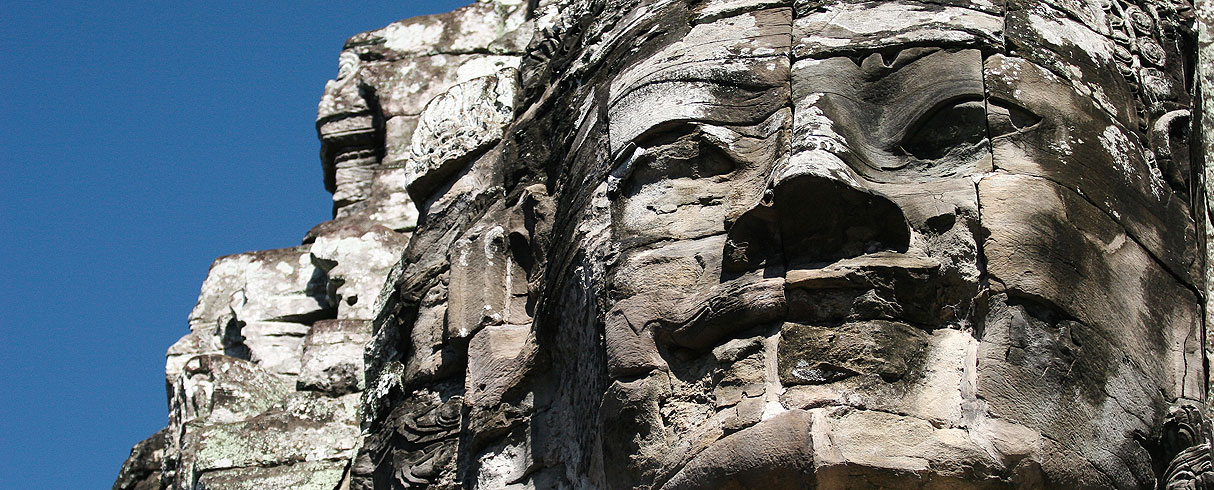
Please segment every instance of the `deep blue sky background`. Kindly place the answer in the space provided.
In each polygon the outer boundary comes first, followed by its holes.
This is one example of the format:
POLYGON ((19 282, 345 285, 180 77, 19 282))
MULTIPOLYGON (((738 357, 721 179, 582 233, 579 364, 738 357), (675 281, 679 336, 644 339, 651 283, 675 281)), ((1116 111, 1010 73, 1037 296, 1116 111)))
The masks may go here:
POLYGON ((165 348, 188 331, 186 321, 211 261, 220 255, 296 245, 311 226, 329 218, 330 198, 323 188, 314 125, 316 107, 326 81, 336 75, 338 54, 346 37, 407 17, 452 10, 472 0, 409 0, 389 2, 267 1, 205 1, 76 2, 8 0, 0 18, 0 316, 0 489, 109 489, 132 445, 167 424, 163 371, 165 348))

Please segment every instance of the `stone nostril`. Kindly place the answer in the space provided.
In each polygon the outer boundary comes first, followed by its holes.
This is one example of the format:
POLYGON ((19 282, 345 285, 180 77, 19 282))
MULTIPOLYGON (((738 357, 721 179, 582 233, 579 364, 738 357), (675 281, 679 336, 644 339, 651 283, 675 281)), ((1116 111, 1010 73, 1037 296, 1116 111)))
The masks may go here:
POLYGON ((812 175, 803 175, 782 181, 776 188, 773 207, 782 246, 782 254, 790 267, 812 267, 846 258, 883 251, 905 252, 909 248, 910 228, 900 208, 887 198, 875 192, 855 187, 840 181, 812 175))
POLYGON ((774 205, 774 191, 770 188, 766 189, 762 198, 760 202, 761 205, 769 207, 774 205))
POLYGON ((953 212, 949 212, 926 219, 924 223, 928 230, 938 234, 944 233, 953 228, 956 223, 956 214, 953 212))
POLYGON ((757 204, 727 225, 728 230, 723 252, 723 271, 733 274, 756 270, 777 264, 785 268, 819 267, 842 259, 885 251, 904 252, 909 248, 910 228, 900 208, 888 198, 869 190, 858 188, 838 180, 814 175, 804 174, 780 181, 774 188, 768 188, 757 204))
POLYGON ((723 270, 728 273, 740 273, 761 268, 773 260, 779 253, 779 238, 775 228, 774 214, 771 207, 761 203, 740 216, 729 225, 723 255, 723 270))

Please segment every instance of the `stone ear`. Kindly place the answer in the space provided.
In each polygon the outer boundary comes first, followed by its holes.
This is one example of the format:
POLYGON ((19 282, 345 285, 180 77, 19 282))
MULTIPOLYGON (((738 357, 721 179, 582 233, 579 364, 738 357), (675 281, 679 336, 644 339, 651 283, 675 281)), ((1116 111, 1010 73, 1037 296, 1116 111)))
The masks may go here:
POLYGON ((529 280, 537 280, 539 276, 537 267, 541 267, 549 249, 551 233, 556 205, 544 184, 536 184, 525 188, 513 215, 510 246, 516 261, 527 273, 529 280))
POLYGON ((532 283, 541 274, 536 265, 547 250, 547 237, 551 229, 551 218, 554 206, 543 185, 527 187, 513 205, 506 204, 504 199, 492 207, 479 222, 454 243, 450 256, 450 283, 447 314, 447 334, 449 338, 469 338, 487 325, 530 325, 534 303, 531 299, 532 283))
POLYGON ((1186 109, 1172 111, 1157 119, 1150 133, 1150 144, 1157 161, 1158 166, 1164 178, 1175 191, 1183 195, 1189 195, 1192 173, 1190 152, 1191 144, 1190 133, 1192 121, 1190 111, 1186 109))

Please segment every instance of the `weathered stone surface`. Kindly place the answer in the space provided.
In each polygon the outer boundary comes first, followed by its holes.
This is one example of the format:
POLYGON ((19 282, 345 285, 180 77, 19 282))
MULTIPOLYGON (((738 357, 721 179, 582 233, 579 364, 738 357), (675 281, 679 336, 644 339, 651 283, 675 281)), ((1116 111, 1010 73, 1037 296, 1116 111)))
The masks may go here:
POLYGON ((712 482, 722 488, 794 488, 807 489, 818 488, 814 476, 814 447, 811 433, 812 414, 801 411, 790 411, 726 437, 698 455, 664 485, 663 489, 701 488, 705 482, 712 482))
POLYGON ((275 373, 293 375, 299 372, 298 353, 310 322, 332 315, 334 307, 325 294, 326 277, 312 265, 306 246, 284 249, 245 253, 220 258, 213 263, 197 303, 189 318, 191 333, 170 347, 166 363, 166 376, 171 378, 180 373, 184 364, 192 357, 207 354, 223 354, 251 361, 275 373))
POLYGON ((418 214, 405 190, 420 174, 441 165, 447 157, 458 158, 477 148, 460 149, 466 142, 477 147, 500 137, 503 116, 494 113, 513 110, 514 75, 501 76, 518 68, 534 27, 527 21, 528 7, 520 0, 495 0, 478 2, 450 13, 408 19, 349 38, 341 56, 338 77, 328 83, 318 109, 317 130, 322 142, 321 156, 327 189, 334 193, 334 207, 338 217, 358 216, 403 232, 415 226, 418 214), (488 90, 498 92, 498 101, 481 97, 490 79, 488 90), (422 111, 437 98, 443 100, 425 118, 422 111), (450 130, 467 131, 462 137, 437 133, 450 130), (465 106, 486 107, 478 112, 463 111, 465 106), (445 146, 430 147, 438 138, 446 141, 445 146), (448 94, 457 84, 465 87, 448 94), (414 137, 420 124, 422 136, 414 137), (427 157, 419 162, 414 155, 427 157))
POLYGON ((288 377, 267 371, 254 364, 236 357, 220 354, 194 356, 186 362, 182 372, 170 378, 168 439, 162 477, 166 486, 172 488, 181 488, 193 485, 197 475, 193 463, 197 456, 196 438, 207 425, 233 423, 255 416, 279 404, 293 389, 288 377))
POLYGON ((338 395, 363 391, 365 387, 363 356, 364 346, 370 337, 371 327, 369 320, 322 320, 313 325, 304 341, 301 359, 302 366, 298 384, 301 389, 322 391, 331 395, 338 395))
POLYGON ((465 389, 469 403, 476 408, 489 409, 497 408, 509 390, 519 383, 527 372, 528 365, 533 362, 533 342, 529 341, 530 329, 525 325, 486 326, 469 342, 468 371, 465 389))
POLYGON ((211 490, 253 490, 274 488, 283 489, 318 490, 331 490, 339 487, 346 472, 347 462, 319 461, 321 462, 302 462, 272 467, 268 469, 256 468, 243 468, 211 471, 201 476, 195 488, 211 490))
POLYGON ((206 355, 192 358, 174 383, 170 401, 179 425, 198 419, 207 419, 219 423, 235 422, 258 414, 279 403, 292 390, 287 377, 270 372, 246 361, 226 355, 206 355))
POLYGON ((120 471, 119 477, 113 486, 113 490, 158 490, 162 488, 161 472, 163 463, 167 429, 163 429, 146 439, 135 445, 120 471))
POLYGON ((993 455, 963 428, 937 426, 922 419, 879 411, 857 410, 841 407, 814 410, 813 437, 818 479, 822 487, 861 488, 968 488, 980 489, 1014 488, 1010 483, 982 474, 983 469, 1003 467, 1005 462, 994 459, 993 455))
MULTIPOLYGON (((1214 127, 1214 112, 1204 108, 1214 107, 1214 66, 1214 4, 1209 0, 1196 0, 1195 5, 1198 44, 1195 74, 1198 96, 1194 100, 1194 105, 1203 109, 1192 113, 1191 129, 1195 144, 1202 144, 1201 148, 1192 153, 1203 155, 1214 155, 1214 137, 1207 135, 1206 131, 1197 129, 1214 127)), ((1196 191, 1207 199, 1214 191, 1214 166, 1205 166, 1203 161, 1193 161, 1194 168, 1201 166, 1202 172, 1193 172, 1196 179, 1199 175, 1202 185, 1196 191)), ((1198 216, 1196 220, 1204 236, 1200 236, 1207 244, 1214 241, 1214 215, 1207 204, 1205 213, 1198 216)), ((1214 320, 1214 282, 1207 279, 1203 291, 1205 299, 1203 325, 1210 325, 1214 320)), ((1206 334, 1205 357, 1207 361, 1214 353, 1214 340, 1206 334)), ((1214 264, 1214 248, 1206 246, 1205 251, 1205 264, 1214 264)), ((1214 372, 1208 372, 1207 386, 1214 386, 1214 372)), ((1207 399, 1207 407, 1214 407, 1214 403, 1207 399)))
POLYGON ((822 327, 795 325, 785 326, 780 340, 779 353, 781 381, 785 386, 828 383, 856 375, 875 375, 887 380, 897 379, 905 375, 920 352, 926 345, 927 334, 913 327, 881 321, 859 324, 845 324, 838 327, 822 327))
POLYGON ((191 330, 202 329, 225 328, 228 321, 284 321, 322 317, 330 306, 322 295, 324 290, 319 288, 306 246, 255 252, 222 257, 213 263, 196 306, 189 316, 191 330))
POLYGON ((838 2, 824 2, 815 7, 813 2, 799 10, 794 29, 794 53, 797 58, 825 58, 859 52, 875 52, 885 48, 919 44, 936 45, 943 43, 958 45, 1001 45, 1004 26, 1003 3, 981 0, 973 2, 933 2, 912 0, 887 2, 850 0, 838 2))
POLYGON ((362 355, 376 311, 375 300, 408 237, 369 218, 346 217, 320 225, 309 233, 307 244, 298 247, 234 255, 215 261, 190 320, 191 332, 169 348, 165 372, 170 386, 169 453, 163 460, 162 485, 174 488, 226 488, 238 481, 250 488, 287 482, 330 487, 344 475, 358 441, 357 395, 365 386, 362 355), (321 460, 329 462, 320 466, 301 463, 321 460), (345 395, 340 402, 326 397, 345 395))
POLYGON ((1069 469, 1070 477, 1082 481, 1112 480, 1107 485, 1141 486, 1150 482, 1147 448, 1130 442, 1132 433, 1146 433, 1161 425, 1167 402, 1180 399, 1200 400, 1206 382, 1186 366, 1200 365, 1200 306, 1197 296, 1165 271, 1111 219, 1076 194, 1042 178, 1001 175, 982 180, 979 190, 991 235, 984 245, 992 280, 1008 297, 995 296, 978 362, 987 367, 979 373, 977 388, 992 413, 1046 433, 1065 451, 1086 455, 1091 467, 1069 469), (1135 453, 1142 466, 1125 468, 1123 463, 1135 453), (1126 305, 1137 305, 1130 314, 1111 314, 1126 305), (1159 399, 1150 396, 1153 389, 1163 394, 1159 399))
POLYGON ((406 167, 407 186, 413 196, 426 196, 439 184, 480 152, 500 140, 505 126, 513 117, 517 86, 517 72, 511 68, 490 76, 478 78, 458 84, 432 99, 421 113, 410 144, 411 153, 406 167))
POLYGON ((1023 60, 995 55, 986 61, 987 86, 992 98, 1015 102, 1011 109, 1034 117, 1017 128, 1012 115, 1007 116, 1011 126, 992 119, 992 126, 1008 128, 991 142, 997 168, 1010 172, 1041 176, 1076 191, 1127 228, 1130 238, 1139 243, 1188 283, 1198 274, 1198 258, 1183 244, 1194 243, 1194 224, 1185 195, 1167 191, 1169 186, 1159 168, 1151 148, 1140 134, 1120 124, 1046 68, 1023 60))
POLYGON ((376 315, 374 300, 383 286, 384 280, 407 242, 407 237, 379 224, 349 220, 338 220, 316 237, 310 249, 311 262, 327 276, 327 297, 329 303, 336 305, 336 318, 341 319, 373 319, 376 315))
POLYGON ((331 398, 318 394, 301 393, 293 395, 276 408, 237 422, 205 424, 188 433, 188 444, 195 449, 192 469, 199 474, 221 469, 276 466, 301 461, 332 460, 347 461, 356 445, 359 432, 356 423, 357 395, 348 395, 342 398, 331 398))
MULTIPOLYGON (((326 187, 334 195, 334 219, 309 230, 300 247, 232 256, 216 261, 190 322, 191 332, 169 350, 171 422, 158 479, 172 488, 896 488, 1214 488, 1208 407, 1209 213, 1205 158, 1211 53, 1195 51, 1210 35, 1184 1, 718 0, 483 0, 455 12, 400 21, 348 40, 316 118, 326 187)), ((136 451, 119 480, 125 487, 155 481, 154 452, 136 451)))

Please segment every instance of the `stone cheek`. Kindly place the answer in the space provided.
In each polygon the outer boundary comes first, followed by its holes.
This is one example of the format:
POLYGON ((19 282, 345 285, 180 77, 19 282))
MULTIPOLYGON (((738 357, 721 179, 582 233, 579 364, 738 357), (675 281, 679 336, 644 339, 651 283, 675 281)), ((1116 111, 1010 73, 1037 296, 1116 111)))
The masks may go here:
POLYGON ((333 396, 361 392, 365 387, 362 358, 363 347, 370 338, 371 322, 367 320, 322 320, 315 323, 305 338, 301 356, 301 370, 297 384, 299 389, 320 391, 333 396))

